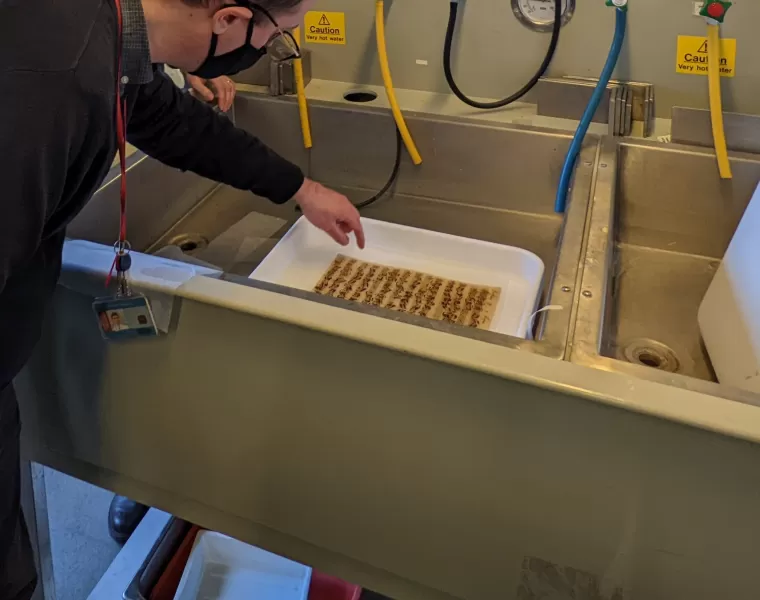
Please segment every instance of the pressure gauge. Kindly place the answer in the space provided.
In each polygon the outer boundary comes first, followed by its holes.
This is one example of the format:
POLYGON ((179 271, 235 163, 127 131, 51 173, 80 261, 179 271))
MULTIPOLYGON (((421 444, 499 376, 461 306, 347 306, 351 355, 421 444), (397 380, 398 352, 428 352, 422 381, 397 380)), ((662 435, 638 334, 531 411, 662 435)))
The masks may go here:
MULTIPOLYGON (((540 32, 547 32, 552 31, 555 18, 555 0, 511 0, 513 12, 521 23, 532 30, 540 32)), ((576 0, 562 0, 562 25, 565 25, 574 15, 576 0)))

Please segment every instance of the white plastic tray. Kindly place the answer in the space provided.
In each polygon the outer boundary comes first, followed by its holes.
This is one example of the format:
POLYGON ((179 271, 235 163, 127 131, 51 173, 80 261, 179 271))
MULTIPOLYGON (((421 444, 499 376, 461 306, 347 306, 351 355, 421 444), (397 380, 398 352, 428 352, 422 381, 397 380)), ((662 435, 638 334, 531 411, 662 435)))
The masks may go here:
POLYGON ((354 243, 347 248, 340 247, 325 234, 301 217, 250 276, 253 279, 311 291, 338 254, 397 268, 405 268, 467 283, 501 288, 502 292, 490 330, 524 338, 537 303, 544 269, 542 260, 533 253, 517 248, 368 219, 362 219, 367 241, 366 248, 360 251, 354 243))
POLYGON ((175 596, 176 600, 307 600, 311 574, 311 568, 278 556, 218 533, 202 531, 197 537, 175 596))

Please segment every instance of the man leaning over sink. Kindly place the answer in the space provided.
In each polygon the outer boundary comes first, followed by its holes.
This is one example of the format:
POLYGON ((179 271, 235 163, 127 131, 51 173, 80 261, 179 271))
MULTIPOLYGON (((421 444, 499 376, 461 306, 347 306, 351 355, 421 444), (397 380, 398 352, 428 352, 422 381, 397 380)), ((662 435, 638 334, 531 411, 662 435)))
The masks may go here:
POLYGON ((345 246, 353 232, 360 247, 365 243, 359 214, 346 197, 304 177, 300 169, 190 95, 183 93, 167 78, 156 72, 165 63, 207 80, 240 72, 268 53, 273 60, 294 58, 299 49, 286 30, 299 24, 314 0, 77 0, 71 3, 54 0, 0 0, 0 187, 0 600, 29 600, 37 587, 26 526, 20 511, 19 454, 19 414, 12 381, 28 359, 38 339, 44 314, 58 279, 66 227, 97 190, 117 154, 116 105, 120 93, 126 106, 126 136, 131 144, 164 163, 258 194, 278 204, 294 199, 311 222, 345 246))

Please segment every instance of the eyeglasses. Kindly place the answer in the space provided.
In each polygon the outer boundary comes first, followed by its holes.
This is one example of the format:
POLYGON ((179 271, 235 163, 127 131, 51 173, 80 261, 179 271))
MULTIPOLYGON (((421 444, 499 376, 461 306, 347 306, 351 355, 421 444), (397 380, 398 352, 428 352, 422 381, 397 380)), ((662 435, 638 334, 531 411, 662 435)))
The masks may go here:
POLYGON ((275 26, 275 31, 265 45, 266 52, 274 62, 279 62, 301 58, 301 52, 299 46, 294 37, 290 32, 282 29, 277 22, 267 10, 256 4, 252 3, 248 6, 253 10, 257 10, 264 14, 269 21, 275 26))

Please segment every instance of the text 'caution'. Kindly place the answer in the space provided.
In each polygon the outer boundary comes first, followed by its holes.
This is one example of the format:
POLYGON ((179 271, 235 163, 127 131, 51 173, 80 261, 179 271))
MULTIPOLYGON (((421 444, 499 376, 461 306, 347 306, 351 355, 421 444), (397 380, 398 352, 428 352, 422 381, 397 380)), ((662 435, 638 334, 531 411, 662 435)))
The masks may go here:
POLYGON ((306 42, 313 43, 346 45, 345 13, 339 12, 331 12, 311 11, 306 14, 304 28, 306 42))
MULTIPOLYGON (((708 75, 708 61, 709 51, 707 38, 695 36, 678 36, 676 72, 685 74, 708 75)), ((736 72, 737 39, 721 39, 720 75, 724 77, 734 77, 736 72)))

